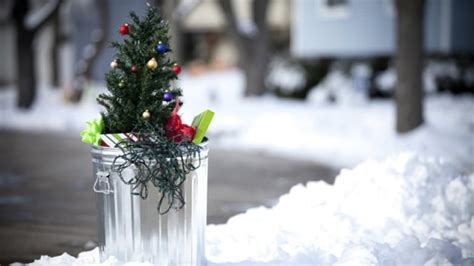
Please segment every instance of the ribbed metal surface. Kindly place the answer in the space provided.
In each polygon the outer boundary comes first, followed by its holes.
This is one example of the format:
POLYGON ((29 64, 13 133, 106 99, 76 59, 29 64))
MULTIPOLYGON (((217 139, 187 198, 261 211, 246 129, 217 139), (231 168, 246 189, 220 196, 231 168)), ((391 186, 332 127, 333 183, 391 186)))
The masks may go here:
MULTIPOLYGON (((158 191, 154 186, 150 185, 148 198, 144 200, 131 194, 131 186, 124 184, 115 172, 110 169, 115 157, 121 153, 119 149, 92 147, 93 172, 96 179, 94 190, 96 190, 99 215, 99 244, 101 261, 113 256, 122 262, 131 261, 146 261, 156 265, 173 266, 177 265, 196 266, 206 265, 204 248, 205 242, 205 233, 207 210, 207 181, 208 161, 207 156, 208 150, 207 143, 202 145, 204 149, 201 153, 202 163, 200 168, 188 175, 183 185, 183 191, 186 203, 184 207, 178 211, 172 210, 163 216, 157 213, 158 191)), ((123 173, 126 180, 134 174, 133 169, 128 169, 123 173)))

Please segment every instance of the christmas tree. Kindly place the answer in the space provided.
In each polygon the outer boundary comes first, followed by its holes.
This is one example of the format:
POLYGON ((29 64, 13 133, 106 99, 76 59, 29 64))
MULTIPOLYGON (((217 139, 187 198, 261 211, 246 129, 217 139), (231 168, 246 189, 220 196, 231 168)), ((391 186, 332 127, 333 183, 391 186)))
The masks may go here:
POLYGON ((116 58, 111 62, 111 70, 106 74, 107 88, 110 93, 100 95, 98 101, 106 110, 102 115, 104 126, 104 133, 131 132, 136 132, 144 128, 146 123, 159 127, 164 127, 175 107, 178 97, 182 95, 181 90, 172 86, 172 81, 176 79, 181 70, 180 66, 168 57, 171 51, 169 47, 168 27, 167 22, 160 17, 154 8, 149 8, 142 21, 134 12, 130 14, 133 23, 120 25, 119 32, 124 38, 123 42, 113 42, 111 46, 117 50, 116 58))
POLYGON ((183 124, 179 115, 181 90, 173 86, 173 82, 181 71, 180 66, 169 57, 170 53, 167 22, 159 16, 155 8, 149 8, 142 20, 134 13, 130 13, 131 23, 122 24, 117 32, 124 38, 120 41, 111 43, 117 52, 106 77, 108 93, 100 94, 97 101, 106 109, 101 113, 101 119, 88 122, 87 127, 81 134, 83 141, 89 144, 121 149, 121 154, 115 158, 113 168, 124 182, 132 186, 133 194, 139 195, 144 199, 148 197, 148 186, 153 185, 159 189, 158 209, 160 213, 166 213, 172 208, 180 208, 185 204, 181 187, 188 174, 200 166, 200 145, 213 114, 208 110, 199 115, 193 122, 193 127, 183 124), (137 173, 133 178, 123 178, 122 173, 130 167, 137 173))

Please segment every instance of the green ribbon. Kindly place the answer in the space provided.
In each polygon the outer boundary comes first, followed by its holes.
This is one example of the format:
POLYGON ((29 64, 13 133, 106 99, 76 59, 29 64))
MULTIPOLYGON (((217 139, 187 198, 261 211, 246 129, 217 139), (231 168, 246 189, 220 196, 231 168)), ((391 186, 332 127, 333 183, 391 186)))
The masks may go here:
POLYGON ((87 144, 94 145, 98 146, 100 142, 100 136, 104 127, 104 123, 102 119, 103 118, 96 118, 86 122, 86 127, 80 134, 82 141, 83 142, 87 144))
POLYGON ((195 135, 192 141, 195 144, 200 144, 203 140, 210 124, 214 116, 214 112, 210 110, 205 110, 193 119, 192 126, 196 131, 195 135))

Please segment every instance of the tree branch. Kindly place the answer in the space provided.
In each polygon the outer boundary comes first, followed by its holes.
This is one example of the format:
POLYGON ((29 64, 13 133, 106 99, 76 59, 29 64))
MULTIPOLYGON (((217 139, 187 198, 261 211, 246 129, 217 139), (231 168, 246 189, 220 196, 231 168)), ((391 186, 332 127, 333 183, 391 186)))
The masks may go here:
POLYGON ((266 25, 267 13, 268 8, 269 0, 254 0, 253 3, 253 19, 255 24, 259 30, 266 28, 268 28, 264 26, 266 25))
POLYGON ((245 37, 244 35, 240 30, 238 20, 236 16, 230 0, 219 0, 216 2, 218 2, 224 14, 229 29, 232 37, 234 38, 238 46, 242 48, 246 45, 243 39, 245 37))
POLYGON ((24 21, 25 28, 26 28, 34 32, 38 31, 38 30, 51 20, 56 14, 58 12, 60 5, 61 7, 62 0, 51 0, 41 8, 39 10, 28 16, 26 18, 24 21))
POLYGON ((79 64, 80 66, 76 75, 76 80, 87 80, 91 79, 93 66, 99 55, 101 51, 105 46, 107 38, 107 30, 109 27, 109 9, 108 0, 95 0, 95 8, 97 9, 97 13, 99 21, 98 26, 92 33, 92 41, 85 47, 84 51, 84 55, 79 64))

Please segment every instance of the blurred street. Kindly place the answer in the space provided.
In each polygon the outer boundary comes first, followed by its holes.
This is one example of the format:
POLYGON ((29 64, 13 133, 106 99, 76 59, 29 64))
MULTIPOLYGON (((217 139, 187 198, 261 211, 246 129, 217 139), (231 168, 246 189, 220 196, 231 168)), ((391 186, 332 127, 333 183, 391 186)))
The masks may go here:
MULTIPOLYGON (((94 193, 91 188, 93 183, 88 147, 72 136, 68 137, 52 133, 28 133, 9 131, 0 131, 0 170, 0 264, 18 261, 27 262, 38 258, 42 255, 58 255, 64 252, 75 255, 84 250, 92 248, 96 239, 96 218, 94 193)), ((291 160, 254 152, 217 149, 211 147, 209 177, 208 223, 225 223, 228 218, 249 208, 264 205, 269 207, 277 203, 278 197, 287 192, 293 185, 313 180, 324 180, 333 184, 337 171, 328 167, 308 162, 291 160)))

